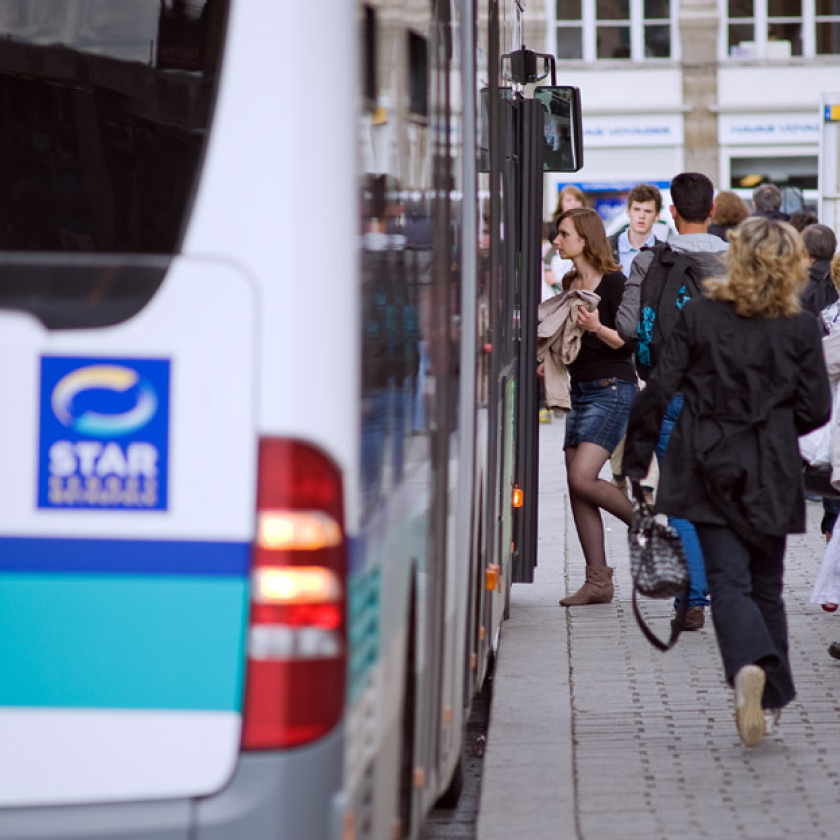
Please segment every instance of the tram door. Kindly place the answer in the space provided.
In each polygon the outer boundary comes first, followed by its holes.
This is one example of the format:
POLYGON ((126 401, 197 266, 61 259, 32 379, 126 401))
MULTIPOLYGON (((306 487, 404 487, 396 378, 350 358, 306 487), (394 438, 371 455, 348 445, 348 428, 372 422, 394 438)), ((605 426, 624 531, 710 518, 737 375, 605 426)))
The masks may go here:
POLYGON ((504 102, 503 112, 510 114, 506 133, 505 170, 507 178, 505 221, 511 237, 507 269, 517 282, 510 285, 514 318, 517 368, 512 475, 516 500, 514 509, 512 543, 512 582, 532 582, 537 561, 538 483, 539 458, 538 435, 538 381, 536 375, 537 310, 541 296, 541 240, 544 173, 550 171, 577 172, 583 165, 583 152, 580 93, 577 88, 553 85, 535 88, 533 99, 521 98, 504 102))
POLYGON ((508 246, 505 253, 505 275, 516 280, 505 284, 507 324, 514 347, 515 368, 511 371, 515 390, 512 416, 505 419, 513 424, 513 439, 511 472, 513 487, 502 490, 515 496, 511 539, 512 549, 512 582, 532 582, 536 563, 538 482, 538 387, 536 373, 537 306, 540 298, 540 259, 543 173, 542 158, 544 110, 539 102, 529 99, 510 99, 502 103, 505 151, 503 168, 504 178, 504 221, 508 246))

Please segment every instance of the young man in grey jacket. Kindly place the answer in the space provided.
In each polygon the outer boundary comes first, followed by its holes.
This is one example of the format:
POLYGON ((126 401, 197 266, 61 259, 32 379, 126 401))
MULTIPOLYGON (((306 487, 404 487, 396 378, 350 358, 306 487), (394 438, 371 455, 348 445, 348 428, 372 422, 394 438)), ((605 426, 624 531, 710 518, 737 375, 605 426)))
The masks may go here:
MULTIPOLYGON (((681 173, 672 180, 670 190, 673 203, 670 208, 678 234, 667 241, 675 252, 689 256, 697 274, 701 277, 722 275, 725 271, 724 256, 729 244, 708 232, 709 220, 714 210, 714 186, 706 176, 699 173, 681 173)), ((705 624, 704 607, 708 605, 706 575, 701 549, 694 527, 686 520, 669 517, 669 522, 680 535, 685 549, 691 579, 688 611, 681 628, 685 630, 698 630, 705 624)), ((616 319, 616 329, 625 341, 637 340, 639 335, 641 284, 651 269, 656 255, 655 250, 643 250, 634 260, 626 286, 624 298, 616 319)), ((656 450, 658 460, 662 460, 672 431, 683 405, 682 394, 675 394, 666 412, 656 450)))

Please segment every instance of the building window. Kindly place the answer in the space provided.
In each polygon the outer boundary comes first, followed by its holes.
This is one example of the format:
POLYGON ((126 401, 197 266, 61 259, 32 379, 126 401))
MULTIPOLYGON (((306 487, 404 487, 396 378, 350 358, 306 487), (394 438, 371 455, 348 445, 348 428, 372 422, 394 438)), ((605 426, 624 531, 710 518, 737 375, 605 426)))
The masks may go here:
POLYGON ((596 58, 601 59, 608 59, 613 58, 626 59, 631 57, 630 20, 630 0, 596 0, 596 58))
POLYGON ((557 0, 557 57, 561 59, 583 59, 583 11, 582 6, 583 0, 557 0))
POLYGON ((755 21, 753 5, 753 0, 728 0, 728 34, 729 56, 748 58, 754 57, 755 49, 755 21))
POLYGON ((671 58, 671 5, 670 0, 644 0, 644 42, 645 56, 653 58, 671 58))
POLYGON ((840 0, 719 0, 721 19, 721 56, 737 59, 784 59, 792 57, 811 57, 840 53, 840 0))
POLYGON ((815 40, 816 54, 822 55, 840 53, 840 0, 816 0, 815 9, 815 20, 816 36, 815 40))
POLYGON ((556 53, 559 60, 630 60, 635 61, 677 58, 676 41, 676 21, 672 19, 672 0, 555 0, 556 24, 556 53))
POLYGON ((803 55, 802 30, 802 8, 803 0, 768 0, 767 39, 767 46, 766 57, 771 58, 785 58, 803 55))

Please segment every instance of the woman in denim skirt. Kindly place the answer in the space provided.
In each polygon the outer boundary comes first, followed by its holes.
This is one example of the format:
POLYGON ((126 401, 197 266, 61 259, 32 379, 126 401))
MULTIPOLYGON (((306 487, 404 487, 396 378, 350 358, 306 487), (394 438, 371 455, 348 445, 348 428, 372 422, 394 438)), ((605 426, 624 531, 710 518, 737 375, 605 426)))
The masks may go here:
POLYGON ((580 208, 564 212, 558 219, 558 233, 555 243, 562 257, 572 260, 574 267, 563 279, 564 290, 586 290, 596 293, 600 299, 597 309, 590 311, 583 307, 578 309, 578 324, 584 331, 579 355, 568 368, 571 379, 571 412, 567 415, 564 446, 571 508, 586 562, 586 581, 577 593, 559 601, 564 607, 609 602, 613 598, 612 568, 607 566, 601 508, 630 525, 633 509, 628 497, 611 483, 599 478, 600 471, 625 432, 631 404, 637 392, 637 378, 632 356, 633 346, 624 342, 615 329, 615 319, 622 299, 626 279, 614 259, 601 219, 594 210, 580 208))

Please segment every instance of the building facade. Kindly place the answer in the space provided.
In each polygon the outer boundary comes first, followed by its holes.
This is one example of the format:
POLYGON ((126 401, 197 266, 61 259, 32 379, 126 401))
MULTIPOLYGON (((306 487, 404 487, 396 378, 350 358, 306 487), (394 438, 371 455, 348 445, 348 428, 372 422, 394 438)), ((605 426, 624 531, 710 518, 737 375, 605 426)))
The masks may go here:
POLYGON ((547 176, 546 211, 550 214, 563 183, 577 183, 589 194, 606 219, 622 205, 627 188, 642 181, 666 187, 674 174, 684 169, 705 172, 719 189, 733 189, 748 198, 761 179, 801 188, 808 202, 816 203, 822 93, 840 92, 840 0, 535 0, 545 4, 545 50, 558 56, 558 83, 581 87, 584 119, 585 167, 577 173, 547 176))

